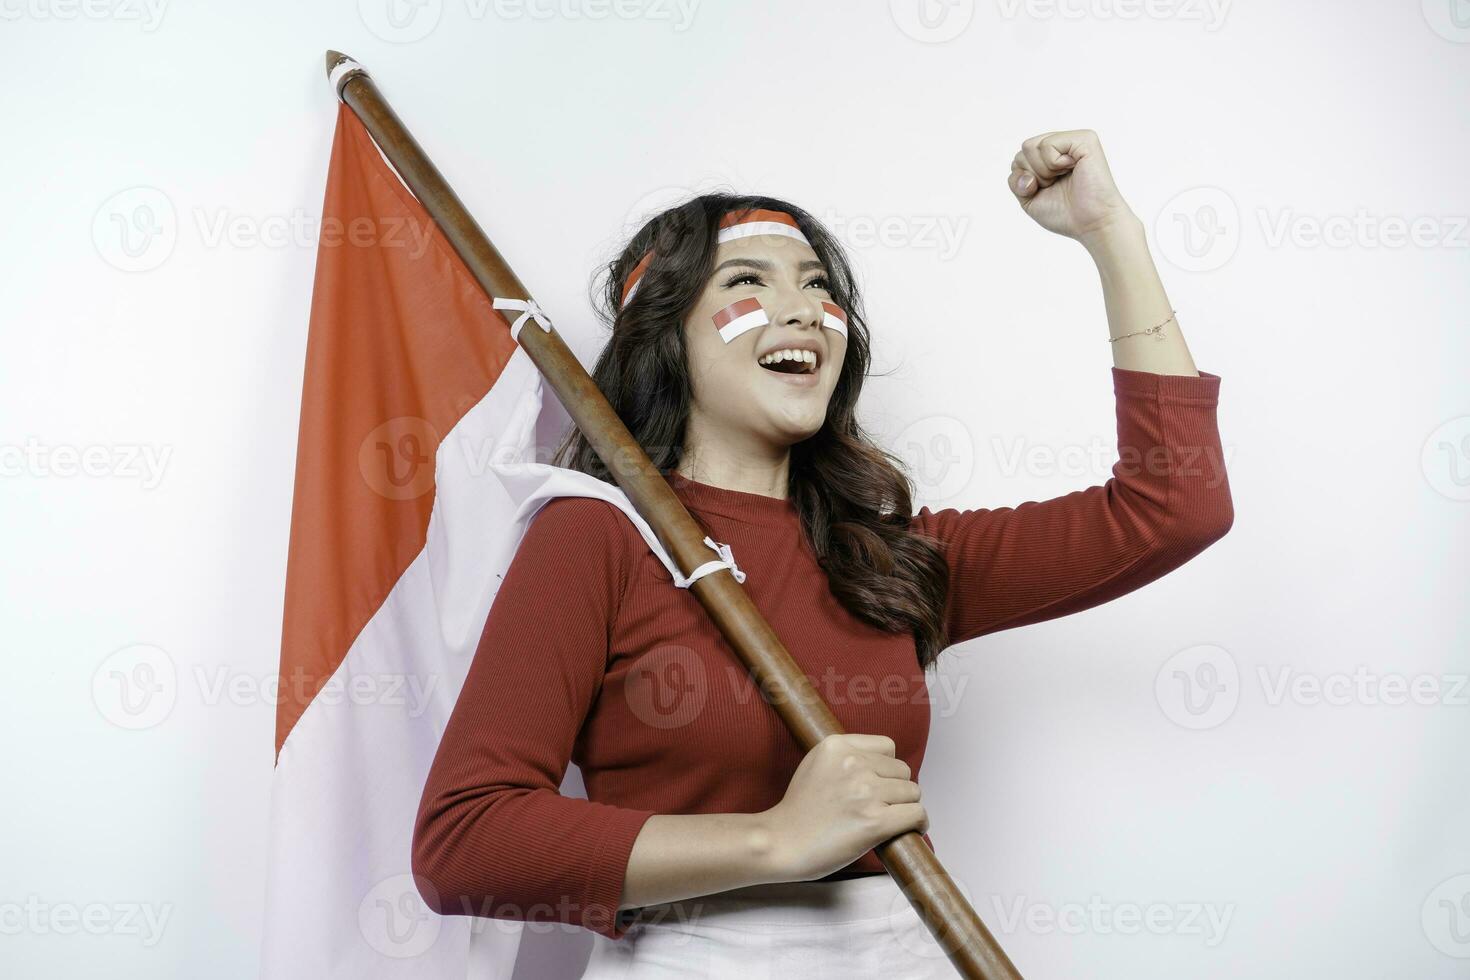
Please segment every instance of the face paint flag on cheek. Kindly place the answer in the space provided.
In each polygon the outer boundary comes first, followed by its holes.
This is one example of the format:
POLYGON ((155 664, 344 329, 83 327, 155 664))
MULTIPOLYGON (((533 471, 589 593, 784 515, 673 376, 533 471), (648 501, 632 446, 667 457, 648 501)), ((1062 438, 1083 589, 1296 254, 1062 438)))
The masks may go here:
MULTIPOLYGON (((771 321, 757 298, 750 297, 731 304, 714 314, 712 320, 727 344, 749 329, 766 325, 771 321)), ((847 334, 847 315, 839 306, 823 300, 822 305, 823 314, 822 323, 824 328, 834 329, 845 338, 847 334)))
POLYGON ((821 305, 823 310, 823 327, 835 330, 845 337, 847 336, 847 315, 841 308, 832 303, 823 301, 821 305))
POLYGON ((751 297, 733 303, 714 314, 712 319, 725 343, 729 343, 745 331, 769 324, 769 319, 758 299, 751 297))

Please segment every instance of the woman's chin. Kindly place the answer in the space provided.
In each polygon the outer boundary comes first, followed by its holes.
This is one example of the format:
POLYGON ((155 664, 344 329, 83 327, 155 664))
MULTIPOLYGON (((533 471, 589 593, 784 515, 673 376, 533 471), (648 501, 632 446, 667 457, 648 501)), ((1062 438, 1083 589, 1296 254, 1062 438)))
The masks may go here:
POLYGON ((818 433, 825 420, 825 404, 820 411, 812 411, 800 410, 795 407, 788 411, 772 413, 767 425, 762 427, 767 439, 774 444, 789 445, 803 441, 818 433))

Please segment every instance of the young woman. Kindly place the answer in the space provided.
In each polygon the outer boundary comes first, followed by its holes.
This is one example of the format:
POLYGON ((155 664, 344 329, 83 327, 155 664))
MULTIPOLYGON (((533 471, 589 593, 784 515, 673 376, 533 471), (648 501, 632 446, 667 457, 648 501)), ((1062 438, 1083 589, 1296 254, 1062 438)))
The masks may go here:
MULTIPOLYGON (((854 278, 838 244, 805 210, 773 198, 703 195, 650 219, 610 267, 606 297, 613 333, 593 372, 597 384, 697 521, 731 552, 752 598, 849 731, 803 754, 692 594, 678 588, 623 513, 601 499, 558 497, 537 512, 505 576, 424 789, 414 835, 414 868, 424 897, 437 912, 574 923, 597 934, 585 979, 739 976, 953 977, 950 966, 871 849, 896 834, 929 828, 917 781, 930 721, 924 674, 946 645, 1083 610, 1140 587, 1187 561, 1229 530, 1233 515, 1215 421, 1219 376, 1196 371, 1146 247, 1141 224, 1117 193, 1095 132, 1053 132, 1025 141, 1012 164, 1010 189, 1040 226, 1079 241, 1095 260, 1105 294, 1121 457, 1106 485, 1012 508, 914 512, 908 478, 857 426, 856 404, 869 363, 868 333, 854 278), (587 800, 558 794, 569 760, 583 771, 587 800)), ((607 469, 575 431, 557 461, 610 480, 607 469)))

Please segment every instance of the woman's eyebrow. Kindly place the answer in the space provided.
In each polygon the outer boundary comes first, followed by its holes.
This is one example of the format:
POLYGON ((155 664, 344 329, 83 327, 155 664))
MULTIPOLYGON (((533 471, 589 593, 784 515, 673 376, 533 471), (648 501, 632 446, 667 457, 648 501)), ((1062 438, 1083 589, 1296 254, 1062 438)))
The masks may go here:
MULTIPOLYGON (((741 266, 769 272, 774 268, 773 264, 768 260, 746 257, 730 258, 716 266, 712 273, 717 273, 728 267, 741 266)), ((823 264, 818 260, 805 260, 797 265, 797 272, 803 272, 812 269, 823 269, 823 264)))

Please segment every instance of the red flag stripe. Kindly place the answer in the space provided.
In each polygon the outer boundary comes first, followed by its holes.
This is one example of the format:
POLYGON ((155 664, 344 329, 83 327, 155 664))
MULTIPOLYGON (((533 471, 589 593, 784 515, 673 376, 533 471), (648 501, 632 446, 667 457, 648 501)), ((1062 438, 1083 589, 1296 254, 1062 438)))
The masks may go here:
POLYGON ((724 308, 712 316, 716 328, 721 329, 739 317, 763 308, 758 299, 753 297, 737 301, 724 308))
POLYGON ((382 157, 362 123, 346 105, 340 105, 322 215, 324 228, 341 228, 346 233, 319 244, 308 335, 287 568, 275 740, 277 758, 290 731, 424 545, 434 498, 433 472, 438 443, 493 386, 517 348, 506 321, 488 299, 423 208, 382 157))
POLYGON ((766 209, 752 209, 744 212, 731 212, 723 217, 717 226, 722 230, 742 224, 753 223, 780 223, 799 230, 799 225, 792 216, 784 212, 766 209))

